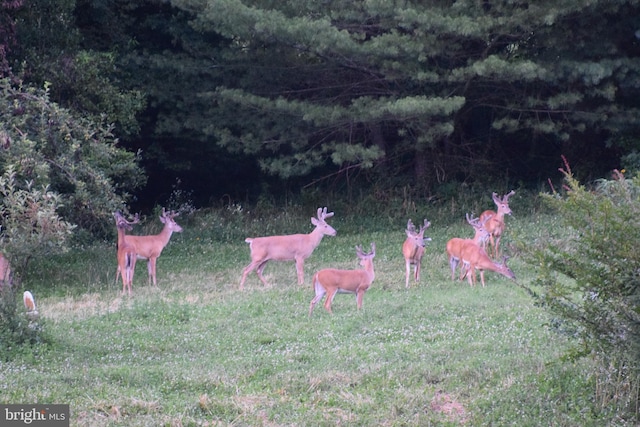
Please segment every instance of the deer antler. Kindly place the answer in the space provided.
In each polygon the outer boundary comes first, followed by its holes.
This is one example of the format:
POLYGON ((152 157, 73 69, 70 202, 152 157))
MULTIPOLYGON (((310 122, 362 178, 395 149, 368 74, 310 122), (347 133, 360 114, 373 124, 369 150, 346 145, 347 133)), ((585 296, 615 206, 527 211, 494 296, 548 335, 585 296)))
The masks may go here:
POLYGON ((474 218, 467 213, 466 214, 466 219, 469 224, 473 226, 474 226, 479 223, 479 218, 474 218))
POLYGON ((411 219, 409 219, 407 225, 407 231, 412 233, 416 233, 415 225, 413 224, 411 219))
POLYGON ((333 216, 335 212, 331 212, 327 213, 327 207, 323 207, 325 208, 318 208, 317 215, 318 219, 322 221, 333 216))
POLYGON ((503 201, 504 203, 508 202, 508 199, 515 194, 515 192, 514 190, 510 190, 512 191, 508 193, 503 196, 503 201))
POLYGON ((179 213, 172 210, 173 211, 166 212, 163 206, 162 211, 162 217, 172 219, 175 217, 179 216, 179 213))

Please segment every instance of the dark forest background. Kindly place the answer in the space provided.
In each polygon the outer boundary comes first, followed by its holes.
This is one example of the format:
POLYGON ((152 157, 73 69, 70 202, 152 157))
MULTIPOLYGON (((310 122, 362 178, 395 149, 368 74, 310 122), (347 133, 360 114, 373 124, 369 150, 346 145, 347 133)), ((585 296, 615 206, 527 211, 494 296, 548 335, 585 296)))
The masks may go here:
MULTIPOLYGON (((326 191, 349 198, 355 194, 406 191, 418 199, 451 198, 462 185, 500 192, 516 188, 542 189, 549 178, 560 180, 561 155, 567 157, 577 178, 589 181, 609 174, 614 167, 633 173, 639 168, 640 4, 636 1, 501 1, 479 0, 456 1, 224 0, 29 0, 2 1, 0 27, 4 100, 10 106, 27 87, 47 90, 34 95, 63 108, 73 117, 107 125, 114 146, 131 154, 110 159, 107 177, 132 210, 147 211, 177 195, 200 207, 296 197, 302 192, 326 191), (124 173, 113 165, 135 163, 141 170, 124 173)), ((26 130, 7 118, 18 110, 8 108, 3 122, 5 141, 18 141, 26 130)), ((64 194, 66 187, 53 179, 54 189, 64 194)))

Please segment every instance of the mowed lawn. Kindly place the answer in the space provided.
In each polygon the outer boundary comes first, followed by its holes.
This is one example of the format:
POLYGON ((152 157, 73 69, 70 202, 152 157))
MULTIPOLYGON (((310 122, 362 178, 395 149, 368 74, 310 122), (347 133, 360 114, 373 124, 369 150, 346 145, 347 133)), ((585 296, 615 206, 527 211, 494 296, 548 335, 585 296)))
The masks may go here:
MULTIPOLYGON (((186 426, 231 425, 264 426, 340 425, 373 426, 432 425, 595 426, 603 423, 593 405, 594 379, 588 360, 569 362, 562 357, 571 341, 548 326, 555 323, 519 285, 532 285, 537 271, 523 262, 513 242, 516 238, 536 240, 544 220, 533 218, 509 218, 511 234, 503 239, 517 283, 494 273, 486 273, 487 287, 470 287, 466 282, 452 281, 444 248, 449 237, 471 237, 472 229, 462 221, 443 227, 432 221, 420 282, 404 289, 404 262, 401 252, 405 221, 395 229, 369 231, 341 225, 340 220, 330 221, 338 231, 337 237, 325 237, 305 266, 305 285, 297 285, 294 263, 269 263, 264 273, 271 286, 266 287, 251 273, 243 291, 237 289, 243 267, 249 262, 249 248, 242 238, 215 240, 216 225, 201 218, 184 222, 185 233, 174 235, 158 262, 158 288, 148 285, 145 263, 138 262, 132 297, 121 295, 121 283, 115 284, 115 250, 111 242, 34 262, 23 280, 23 288, 34 291, 48 343, 2 363, 0 371, 0 400, 4 403, 69 403, 73 426, 186 426), (376 242, 376 277, 360 312, 352 295, 338 294, 333 302, 333 317, 319 303, 310 319, 308 315, 313 271, 324 267, 358 268, 354 245, 366 247, 376 242)), ((310 232, 312 227, 304 222, 295 232, 310 232)))

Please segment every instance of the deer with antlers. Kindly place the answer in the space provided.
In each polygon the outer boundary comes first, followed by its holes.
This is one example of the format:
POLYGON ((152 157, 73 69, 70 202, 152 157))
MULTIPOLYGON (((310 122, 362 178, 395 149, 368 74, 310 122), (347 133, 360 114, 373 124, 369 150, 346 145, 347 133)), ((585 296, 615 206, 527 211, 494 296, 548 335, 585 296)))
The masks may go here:
POLYGON ((505 256, 502 263, 498 263, 489 258, 485 250, 481 247, 471 242, 468 242, 462 246, 461 257, 463 265, 463 271, 460 280, 463 280, 466 275, 470 286, 475 286, 476 282, 476 270, 480 270, 480 275, 482 286, 485 287, 484 272, 486 270, 493 271, 511 279, 515 279, 515 275, 505 262, 509 259, 505 256))
POLYGON ((138 215, 131 221, 127 221, 120 212, 114 212, 114 217, 116 222, 116 226, 118 234, 117 247, 117 258, 118 266, 116 276, 116 282, 119 274, 122 278, 123 286, 123 296, 127 290, 130 296, 132 292, 132 282, 134 274, 136 260, 137 256, 135 246, 125 241, 125 233, 133 228, 132 225, 136 224, 140 221, 138 215))
MULTIPOLYGON (((489 210, 484 211, 480 216, 480 221, 486 221, 485 227, 490 234, 489 239, 490 252, 496 260, 499 256, 499 246, 502 235, 505 229, 505 224, 504 219, 505 215, 512 215, 512 210, 510 209, 508 199, 516 193, 513 190, 501 198, 494 192, 492 195, 493 200, 497 207, 497 211, 489 210)), ((483 245, 486 250, 486 241, 483 245)))
POLYGON ((402 246, 402 251, 405 261, 406 272, 405 277, 405 287, 408 289, 411 272, 410 272, 412 264, 414 267, 414 278, 415 282, 419 282, 421 266, 421 260, 425 251, 425 241, 431 241, 431 238, 425 238, 424 235, 425 230, 430 226, 430 222, 426 218, 418 232, 410 219, 409 218, 407 225, 406 233, 407 237, 402 246))
POLYGON ((338 232, 325 221, 333 216, 333 212, 327 213, 327 207, 317 209, 317 218, 311 218, 311 223, 316 227, 310 234, 301 234, 270 236, 244 239, 250 245, 251 261, 243 271, 239 289, 244 289, 244 284, 248 274, 254 270, 264 285, 269 286, 262 273, 267 263, 272 260, 277 261, 295 261, 299 285, 304 283, 304 262, 313 252, 325 235, 334 236, 338 232))
POLYGON ((160 233, 155 235, 124 235, 124 242, 133 247, 136 253, 137 259, 146 259, 147 261, 149 284, 153 283, 157 287, 156 270, 157 260, 168 243, 171 237, 173 232, 183 232, 182 227, 173 219, 179 214, 172 211, 167 213, 163 207, 160 220, 164 225, 160 233))
POLYGON ((332 315, 331 305, 334 298, 337 293, 351 293, 356 295, 357 309, 361 310, 364 295, 371 285, 375 277, 373 261, 375 254, 375 243, 371 243, 371 252, 364 253, 361 246, 356 246, 356 253, 363 269, 353 270, 325 269, 319 271, 314 274, 312 282, 316 296, 310 301, 309 317, 311 317, 315 305, 326 295, 324 306, 327 311, 332 315))
POLYGON ((465 244, 470 243, 480 246, 488 239, 489 233, 485 227, 485 223, 493 217, 489 216, 482 221, 478 218, 470 217, 467 212, 466 217, 467 222, 474 228, 475 232, 473 239, 453 238, 448 241, 446 245, 446 249, 452 274, 452 280, 455 280, 455 271, 459 264, 462 256, 462 250, 465 244))

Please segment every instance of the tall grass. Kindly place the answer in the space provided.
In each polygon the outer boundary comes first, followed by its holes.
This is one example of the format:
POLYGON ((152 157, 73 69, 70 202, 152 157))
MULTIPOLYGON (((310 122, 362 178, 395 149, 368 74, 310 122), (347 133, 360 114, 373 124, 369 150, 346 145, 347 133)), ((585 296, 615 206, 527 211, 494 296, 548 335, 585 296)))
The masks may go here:
MULTIPOLYGON (((4 403, 70 403, 73 426, 339 425, 436 425, 593 426, 626 424, 594 406, 594 372, 588 360, 569 362, 561 357, 571 338, 551 330, 549 316, 514 282, 488 272, 486 289, 451 280, 444 248, 449 237, 471 235, 462 210, 454 217, 442 212, 410 211, 415 222, 427 217, 433 222, 426 234, 432 238, 424 258, 421 282, 408 289, 404 289, 404 262, 400 251, 407 215, 350 219, 337 212, 330 222, 338 231, 337 237, 325 237, 305 266, 305 286, 297 286, 294 263, 271 263, 264 270, 271 287, 265 289, 254 274, 250 275, 244 292, 237 290, 241 271, 250 259, 244 236, 311 231, 311 211, 288 209, 261 217, 238 206, 182 217, 183 233, 174 235, 158 262, 158 288, 146 284, 145 265, 139 262, 131 298, 121 295, 121 284, 115 284, 115 250, 112 244, 101 244, 34 262, 22 280, 24 288, 34 291, 50 344, 18 355, 0 366, 0 400, 4 403), (310 319, 307 310, 313 294, 310 285, 312 272, 322 267, 357 268, 354 245, 376 242, 376 279, 364 299, 364 309, 357 312, 353 295, 337 295, 331 316, 318 306, 310 319)), ((553 220, 540 213, 529 213, 508 218, 504 249, 515 252, 512 238, 537 239, 553 220)), ((536 272, 514 253, 510 263, 521 284, 531 285, 536 272)))

